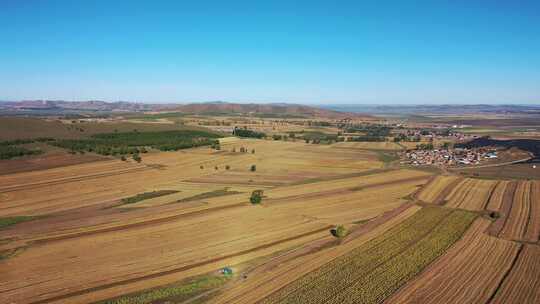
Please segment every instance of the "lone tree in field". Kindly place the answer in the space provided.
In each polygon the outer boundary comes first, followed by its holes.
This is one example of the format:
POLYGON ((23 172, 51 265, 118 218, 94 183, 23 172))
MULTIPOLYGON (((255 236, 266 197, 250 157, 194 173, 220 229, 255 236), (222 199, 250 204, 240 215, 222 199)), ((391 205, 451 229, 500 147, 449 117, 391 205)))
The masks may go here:
POLYGON ((200 165, 200 168, 201 170, 204 169, 204 166, 200 165))
POLYGON ((134 154, 132 157, 136 162, 140 163, 142 160, 142 159, 138 154, 134 154))
POLYGON ((262 200, 263 194, 263 190, 254 190, 251 195, 250 200, 251 203, 254 204, 260 204, 262 200))
POLYGON ((255 154, 255 149, 252 149, 251 152, 253 154, 255 154))
POLYGON ((226 170, 229 170, 230 168, 229 164, 228 166, 227 164, 225 167, 226 170))
POLYGON ((331 230, 332 235, 337 238, 341 238, 340 239, 346 236, 347 232, 346 228, 342 225, 337 225, 336 227, 331 230))
POLYGON ((256 165, 251 165, 250 171, 253 172, 257 171, 256 170, 256 165))

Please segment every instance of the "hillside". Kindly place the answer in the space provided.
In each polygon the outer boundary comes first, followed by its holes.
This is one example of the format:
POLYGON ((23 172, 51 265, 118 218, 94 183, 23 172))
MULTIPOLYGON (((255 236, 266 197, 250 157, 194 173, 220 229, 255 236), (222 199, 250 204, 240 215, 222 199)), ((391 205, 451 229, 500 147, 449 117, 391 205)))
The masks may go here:
POLYGON ((354 114, 346 112, 341 112, 304 105, 290 104, 256 104, 254 103, 246 104, 219 102, 212 102, 208 103, 196 103, 178 106, 175 110, 186 113, 201 114, 251 114, 271 117, 272 116, 281 117, 279 116, 292 117, 296 116, 301 117, 316 117, 339 118, 343 118, 353 116, 359 116, 359 114, 354 114))
POLYGON ((96 100, 84 101, 40 100, 25 100, 23 101, 0 101, 0 110, 8 111, 16 113, 20 112, 25 114, 32 113, 48 112, 52 111, 61 113, 66 112, 88 111, 111 112, 119 111, 124 112, 173 111, 192 114, 205 114, 210 115, 221 114, 249 114, 270 117, 301 118, 308 117, 344 118, 353 116, 356 117, 363 116, 357 113, 343 112, 303 105, 281 103, 263 104, 252 103, 248 104, 221 102, 192 103, 188 104, 160 104, 128 102, 124 101, 112 102, 108 102, 96 100))

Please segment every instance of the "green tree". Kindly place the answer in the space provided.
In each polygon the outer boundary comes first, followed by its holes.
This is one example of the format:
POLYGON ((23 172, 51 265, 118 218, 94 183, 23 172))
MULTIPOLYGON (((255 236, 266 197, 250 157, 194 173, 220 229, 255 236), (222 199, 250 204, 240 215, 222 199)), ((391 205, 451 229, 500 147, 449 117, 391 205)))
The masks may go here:
POLYGON ((250 200, 251 203, 254 204, 259 204, 262 202, 263 194, 263 190, 254 190, 251 195, 250 200))
POLYGON ((251 165, 250 171, 253 172, 257 171, 256 170, 256 165, 251 165))
POLYGON ((335 237, 340 238, 342 238, 346 236, 347 232, 346 228, 342 225, 337 225, 333 230, 332 228, 332 233, 335 237))
POLYGON ((140 154, 133 154, 132 158, 134 158, 132 159, 139 163, 143 160, 142 159, 139 155, 140 154))

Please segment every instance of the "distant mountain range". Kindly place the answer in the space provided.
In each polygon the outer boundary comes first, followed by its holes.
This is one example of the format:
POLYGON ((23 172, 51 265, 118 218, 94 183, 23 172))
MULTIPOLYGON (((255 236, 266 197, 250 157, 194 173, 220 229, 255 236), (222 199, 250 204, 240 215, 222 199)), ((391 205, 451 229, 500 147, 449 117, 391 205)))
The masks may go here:
POLYGON ((212 114, 259 115, 271 117, 317 117, 344 118, 350 116, 361 116, 358 114, 354 114, 316 107, 303 105, 279 103, 267 104, 259 104, 253 103, 245 104, 216 101, 200 103, 182 104, 161 104, 139 103, 121 101, 115 102, 108 102, 96 100, 84 101, 40 100, 27 100, 23 101, 0 101, 0 110, 18 113, 35 113, 50 112, 54 113, 73 112, 79 111, 84 112, 90 111, 95 112, 149 112, 172 111, 193 114, 212 114))
POLYGON ((338 111, 373 114, 392 114, 396 115, 407 114, 465 114, 480 113, 503 114, 540 114, 540 103, 537 105, 497 105, 489 104, 461 105, 457 104, 453 105, 322 105, 321 107, 337 111, 338 111))

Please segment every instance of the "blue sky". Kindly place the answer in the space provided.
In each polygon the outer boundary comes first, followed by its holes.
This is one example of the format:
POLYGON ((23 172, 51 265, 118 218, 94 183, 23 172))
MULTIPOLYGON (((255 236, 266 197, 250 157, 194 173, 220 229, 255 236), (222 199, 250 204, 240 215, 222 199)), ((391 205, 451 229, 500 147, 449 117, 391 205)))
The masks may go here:
POLYGON ((192 1, 74 1, 0 0, 0 100, 39 99, 85 100, 90 99, 154 102, 193 102, 215 100, 243 102, 287 102, 316 104, 483 103, 540 103, 540 2, 536 1, 192 1))

